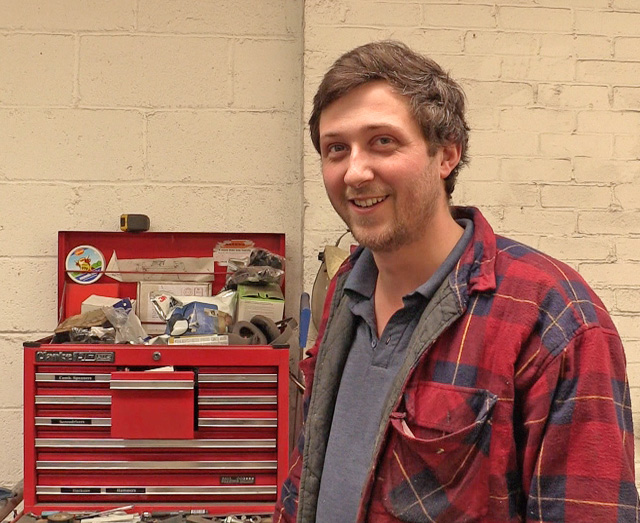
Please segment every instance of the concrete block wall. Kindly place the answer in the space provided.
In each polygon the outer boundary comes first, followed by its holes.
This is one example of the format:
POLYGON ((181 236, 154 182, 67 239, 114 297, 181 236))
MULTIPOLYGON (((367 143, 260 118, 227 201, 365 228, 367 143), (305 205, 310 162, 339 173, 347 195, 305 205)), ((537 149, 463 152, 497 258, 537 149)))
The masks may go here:
POLYGON ((460 175, 453 203, 479 205, 496 229, 570 263, 589 280, 608 306, 625 341, 636 421, 640 421, 640 228, 640 87, 640 5, 636 0, 113 0, 0 0, 0 269, 7 306, 0 322, 0 484, 11 485, 21 477, 21 342, 48 334, 55 325, 56 232, 65 229, 115 230, 121 212, 149 213, 154 230, 189 230, 284 231, 288 239, 288 300, 295 299, 302 288, 310 292, 318 265, 317 252, 334 241, 345 230, 324 196, 318 159, 305 131, 311 100, 323 72, 342 52, 373 39, 396 38, 435 58, 462 83, 468 95, 472 162, 460 175))
POLYGON ((284 232, 287 237, 287 298, 294 304, 301 290, 302 200, 301 144, 302 38, 302 4, 297 0, 223 0, 209 1, 129 0, 0 0, 0 276, 4 306, 0 321, 0 485, 13 486, 22 476, 22 342, 49 335, 56 326, 56 278, 57 230, 117 231, 121 213, 145 213, 151 217, 152 231, 284 232))
MULTIPOLYGON (((640 428, 640 202, 640 1, 620 0, 306 0, 305 7, 304 117, 310 113, 311 101, 323 72, 343 51, 375 39, 398 39, 434 58, 462 84, 468 96, 471 165, 460 173, 453 203, 481 207, 494 229, 558 257, 579 270, 598 292, 611 313, 625 344, 637 435, 640 428)), ((307 139, 305 146, 304 180, 305 216, 305 288, 312 286, 318 244, 333 243, 344 230, 324 194, 317 155, 307 139)))

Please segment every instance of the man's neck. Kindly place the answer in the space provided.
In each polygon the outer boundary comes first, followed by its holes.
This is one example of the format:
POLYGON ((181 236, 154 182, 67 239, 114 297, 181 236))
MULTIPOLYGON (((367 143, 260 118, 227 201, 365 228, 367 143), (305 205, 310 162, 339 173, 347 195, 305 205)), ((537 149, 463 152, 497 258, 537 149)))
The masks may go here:
POLYGON ((375 305, 379 336, 392 314, 403 306, 402 297, 412 292, 430 278, 445 260, 463 234, 463 228, 457 224, 447 209, 447 213, 441 213, 434 216, 430 222, 428 230, 415 242, 401 247, 391 252, 374 252, 373 256, 378 270, 375 293, 375 305))

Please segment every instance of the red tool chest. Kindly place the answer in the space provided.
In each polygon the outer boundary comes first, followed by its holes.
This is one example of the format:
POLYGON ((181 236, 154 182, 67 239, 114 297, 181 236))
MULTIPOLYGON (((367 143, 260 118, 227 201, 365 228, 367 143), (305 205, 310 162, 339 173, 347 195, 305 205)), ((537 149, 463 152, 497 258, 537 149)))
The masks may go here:
MULTIPOLYGON (((139 511, 205 509, 211 514, 244 513, 267 513, 272 510, 281 484, 288 470, 288 444, 289 350, 267 346, 178 346, 115 344, 55 344, 45 340, 24 345, 24 512, 97 510, 131 504, 139 511)), ((88 285, 77 284, 67 277, 64 264, 67 253, 76 246, 90 244, 109 256, 114 249, 118 258, 207 257, 220 242, 246 241, 284 256, 284 236, 277 234, 188 233, 116 233, 60 232, 59 237, 59 307, 61 319, 77 312, 81 301, 90 294, 135 298, 136 284, 114 281, 106 272, 98 282, 88 285)), ((226 268, 216 263, 213 295, 224 285, 226 268)))

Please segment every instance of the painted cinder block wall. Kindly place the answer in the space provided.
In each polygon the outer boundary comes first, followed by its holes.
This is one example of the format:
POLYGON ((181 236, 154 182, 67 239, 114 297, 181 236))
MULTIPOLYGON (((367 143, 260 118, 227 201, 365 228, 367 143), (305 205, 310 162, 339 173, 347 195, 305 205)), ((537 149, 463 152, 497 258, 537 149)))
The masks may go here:
POLYGON ((0 484, 12 486, 22 475, 22 342, 50 334, 56 326, 56 263, 58 230, 118 230, 121 213, 144 213, 150 216, 152 231, 284 232, 287 238, 287 296, 293 303, 301 291, 302 193, 301 91, 302 87, 302 4, 296 0, 218 0, 214 1, 124 0, 0 0, 0 275, 3 309, 0 321, 0 484))
MULTIPOLYGON (((372 40, 391 38, 401 40, 434 58, 462 84, 468 97, 471 165, 460 173, 453 197, 454 204, 480 206, 495 230, 555 256, 577 268, 598 292, 611 313, 625 344, 637 436, 640 432, 640 86, 640 2, 633 0, 507 0, 485 1, 309 0, 305 1, 304 117, 309 116, 313 94, 326 68, 344 51, 372 40)), ((325 197, 317 154, 305 136, 304 179, 304 289, 312 288, 317 246, 334 242, 345 229, 325 197)))
POLYGON ((291 313, 302 288, 310 292, 318 265, 317 252, 326 244, 332 244, 344 230, 325 197, 317 156, 305 130, 311 101, 323 71, 345 50, 374 39, 396 38, 435 58, 462 83, 468 95, 472 162, 460 175, 453 203, 481 206, 495 229, 570 263, 590 281, 611 312, 625 343, 636 422, 640 421, 640 131, 640 5, 636 0, 477 0, 439 2, 423 0, 110 0, 0 0, 0 270, 5 308, 0 325, 0 484, 11 485, 22 476, 21 343, 48 334, 56 324, 56 231, 65 229, 116 230, 121 212, 144 212, 151 217, 153 231, 279 231, 287 233, 288 268, 287 291, 291 313))

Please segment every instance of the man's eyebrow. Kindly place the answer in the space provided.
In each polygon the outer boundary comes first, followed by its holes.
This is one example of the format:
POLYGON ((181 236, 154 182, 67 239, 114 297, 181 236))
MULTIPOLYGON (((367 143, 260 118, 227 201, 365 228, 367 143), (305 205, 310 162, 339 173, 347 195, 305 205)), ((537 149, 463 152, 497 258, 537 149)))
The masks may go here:
MULTIPOLYGON (((366 132, 376 131, 381 129, 398 130, 402 128, 394 124, 386 123, 379 124, 370 124, 360 128, 366 132)), ((333 138, 340 136, 345 133, 339 131, 330 131, 320 134, 320 139, 333 138)))
POLYGON ((340 135, 342 133, 336 132, 328 132, 326 133, 321 133, 320 135, 320 139, 325 138, 333 138, 340 135))

